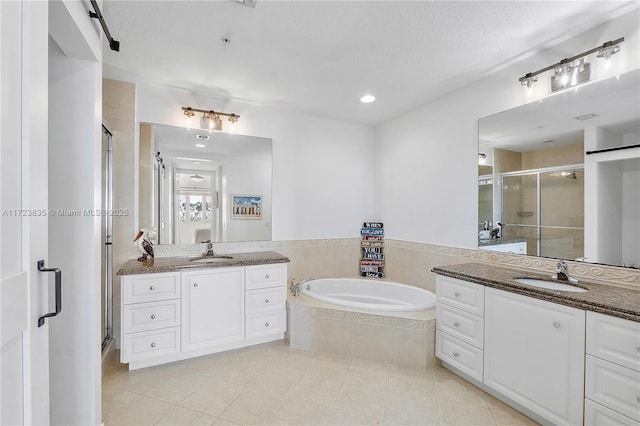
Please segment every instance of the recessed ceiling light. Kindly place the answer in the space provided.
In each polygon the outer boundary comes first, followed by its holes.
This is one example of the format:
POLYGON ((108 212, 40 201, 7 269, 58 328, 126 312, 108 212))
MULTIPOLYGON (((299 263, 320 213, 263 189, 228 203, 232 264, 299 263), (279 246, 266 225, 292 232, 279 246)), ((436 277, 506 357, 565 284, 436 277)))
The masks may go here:
POLYGON ((195 144, 195 146, 200 148, 204 148, 206 146, 203 144, 195 144))
POLYGON ((375 96, 371 95, 365 95, 361 97, 360 100, 363 103, 370 103, 375 101, 375 96))

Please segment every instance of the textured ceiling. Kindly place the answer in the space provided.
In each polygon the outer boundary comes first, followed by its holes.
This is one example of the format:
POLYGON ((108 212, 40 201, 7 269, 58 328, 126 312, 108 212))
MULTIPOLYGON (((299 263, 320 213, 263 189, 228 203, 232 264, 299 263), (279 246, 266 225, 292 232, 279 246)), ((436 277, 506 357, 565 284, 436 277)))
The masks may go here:
POLYGON ((122 44, 119 54, 104 47, 104 76, 113 79, 183 88, 266 106, 283 108, 351 122, 374 125, 478 79, 492 71, 605 21, 633 2, 601 1, 318 1, 259 1, 254 9, 233 1, 109 1, 104 2, 104 14, 112 35, 122 44), (374 104, 362 104, 358 99, 367 92, 378 97, 374 104), (231 41, 227 46, 220 40, 227 36, 231 41))

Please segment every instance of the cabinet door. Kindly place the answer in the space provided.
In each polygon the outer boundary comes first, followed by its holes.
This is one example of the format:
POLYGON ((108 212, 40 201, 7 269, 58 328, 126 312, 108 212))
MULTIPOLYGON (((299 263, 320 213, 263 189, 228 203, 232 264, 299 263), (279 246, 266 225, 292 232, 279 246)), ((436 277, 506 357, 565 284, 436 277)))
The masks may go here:
POLYGON ((186 351, 207 348, 223 344, 244 340, 244 268, 221 268, 217 270, 182 272, 182 350, 186 351))
POLYGON ((543 417, 553 424, 583 424, 584 375, 585 311, 490 288, 485 288, 485 337, 484 382, 488 386, 543 417))

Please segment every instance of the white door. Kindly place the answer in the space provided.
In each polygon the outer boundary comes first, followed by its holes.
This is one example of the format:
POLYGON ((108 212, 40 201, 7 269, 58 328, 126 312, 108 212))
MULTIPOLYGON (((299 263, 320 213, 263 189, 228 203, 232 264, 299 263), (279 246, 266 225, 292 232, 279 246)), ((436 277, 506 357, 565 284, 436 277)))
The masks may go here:
POLYGON ((38 319, 49 310, 47 285, 54 280, 38 270, 37 261, 47 259, 47 61, 48 2, 34 2, 0 1, 0 267, 0 424, 49 424, 49 385, 48 324, 38 327, 38 319))

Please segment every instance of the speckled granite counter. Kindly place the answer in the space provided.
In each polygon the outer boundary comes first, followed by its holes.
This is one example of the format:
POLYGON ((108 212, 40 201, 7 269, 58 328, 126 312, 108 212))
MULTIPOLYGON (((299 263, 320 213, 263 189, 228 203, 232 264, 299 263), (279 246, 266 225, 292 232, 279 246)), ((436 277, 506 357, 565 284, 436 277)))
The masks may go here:
POLYGON ((448 266, 435 267, 431 270, 438 274, 460 279, 503 290, 572 307, 591 311, 640 322, 640 291, 626 289, 587 282, 581 280, 577 285, 588 290, 587 292, 568 292, 538 288, 517 283, 514 279, 519 278, 532 278, 550 280, 552 274, 546 275, 525 270, 519 270, 478 263, 468 263, 448 266))
POLYGON ((151 258, 144 261, 139 261, 133 259, 125 263, 117 273, 117 275, 127 275, 178 271, 188 269, 218 268, 223 267, 246 266, 265 264, 284 263, 290 262, 289 258, 272 251, 266 251, 262 252, 226 253, 219 253, 218 256, 228 256, 232 258, 220 258, 214 259, 209 263, 200 263, 192 261, 198 257, 177 257, 151 258))

